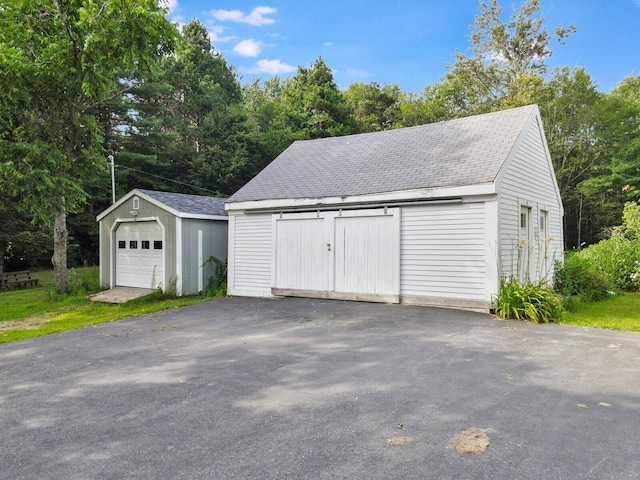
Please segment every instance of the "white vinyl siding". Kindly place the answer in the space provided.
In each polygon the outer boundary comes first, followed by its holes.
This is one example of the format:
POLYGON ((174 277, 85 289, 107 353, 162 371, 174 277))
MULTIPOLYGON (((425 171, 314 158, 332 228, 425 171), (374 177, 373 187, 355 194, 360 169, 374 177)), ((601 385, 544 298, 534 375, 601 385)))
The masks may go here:
POLYGON ((484 203, 459 204, 409 207, 402 208, 401 227, 401 295, 452 298, 482 301, 486 301, 486 265, 487 245, 484 203))
POLYGON ((528 275, 533 280, 545 278, 551 281, 552 275, 553 259, 562 259, 562 212, 555 186, 555 180, 550 169, 541 133, 541 125, 534 119, 528 126, 515 153, 509 162, 498 187, 500 211, 499 221, 500 237, 500 268, 502 277, 517 276, 522 277, 528 275), (529 239, 522 237, 521 215, 525 210, 529 212, 529 239), (540 211, 546 212, 546 233, 540 230, 540 211), (529 269, 522 267, 524 263, 528 264, 529 269), (527 257, 527 262, 523 262, 523 257, 527 257))
POLYGON ((269 213, 264 215, 235 215, 230 218, 229 227, 230 231, 229 290, 230 295, 271 296, 272 217, 269 213))

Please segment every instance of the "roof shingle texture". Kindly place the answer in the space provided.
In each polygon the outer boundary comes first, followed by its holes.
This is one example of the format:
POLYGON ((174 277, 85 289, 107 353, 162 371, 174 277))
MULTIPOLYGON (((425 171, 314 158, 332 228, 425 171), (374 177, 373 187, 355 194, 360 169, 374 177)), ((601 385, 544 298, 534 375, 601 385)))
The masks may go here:
POLYGON ((493 183, 527 122, 538 107, 533 105, 503 111, 419 126, 379 132, 295 142, 233 196, 226 202, 361 195, 427 188, 460 186, 493 183))
POLYGON ((224 207, 224 203, 226 199, 204 196, 176 193, 163 192, 143 189, 137 189, 141 192, 161 203, 181 213, 226 216, 228 215, 224 207))

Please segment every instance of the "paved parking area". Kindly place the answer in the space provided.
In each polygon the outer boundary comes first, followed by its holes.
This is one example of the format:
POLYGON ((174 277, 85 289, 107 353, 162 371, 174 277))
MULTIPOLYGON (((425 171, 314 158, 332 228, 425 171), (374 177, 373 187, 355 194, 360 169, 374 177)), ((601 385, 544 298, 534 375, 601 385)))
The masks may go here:
POLYGON ((431 308, 303 299, 266 300, 231 298, 0 346, 0 479, 300 479, 543 479, 639 479, 640 473, 640 334, 551 325, 505 322, 484 314, 431 308), (460 454, 449 443, 453 436, 474 427, 491 441, 484 454, 460 454))

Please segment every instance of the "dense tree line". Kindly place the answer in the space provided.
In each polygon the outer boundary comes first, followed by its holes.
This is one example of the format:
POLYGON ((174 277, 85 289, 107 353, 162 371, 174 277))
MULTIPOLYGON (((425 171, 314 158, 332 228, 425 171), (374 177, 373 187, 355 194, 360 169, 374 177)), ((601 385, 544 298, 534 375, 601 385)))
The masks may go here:
POLYGON ((546 62, 556 44, 563 44, 575 30, 574 26, 556 28, 551 35, 539 13, 539 0, 525 0, 505 23, 498 0, 482 1, 471 32, 472 55, 456 52, 439 83, 427 85, 422 92, 404 92, 396 85, 356 82, 342 92, 335 83, 331 69, 321 57, 289 78, 254 79, 242 84, 235 70, 211 44, 205 27, 195 19, 178 31, 163 18, 149 14, 161 11, 156 0, 128 0, 121 2, 128 22, 93 12, 79 1, 66 2, 70 7, 62 13, 56 1, 9 0, 0 11, 0 22, 7 33, 0 43, 0 80, 6 95, 2 102, 0 144, 0 219, 7 219, 0 234, 0 250, 14 263, 24 255, 35 261, 21 245, 28 243, 42 245, 42 232, 58 232, 61 215, 69 215, 70 243, 78 246, 68 252, 71 263, 97 260, 97 227, 94 216, 110 204, 109 154, 116 158, 116 180, 119 196, 136 187, 189 193, 228 196, 242 186, 295 140, 378 131, 440 121, 535 103, 539 105, 566 212, 566 248, 596 242, 620 222, 624 204, 640 185, 640 77, 630 75, 609 93, 601 92, 585 68, 558 68, 548 73, 546 62), (42 32, 21 24, 27 19, 52 19, 61 14, 62 22, 39 22, 42 32), (30 58, 23 46, 31 42, 38 46, 30 58), (125 41, 118 36, 121 28, 130 28, 125 41), (75 38, 59 24, 73 25, 75 38))

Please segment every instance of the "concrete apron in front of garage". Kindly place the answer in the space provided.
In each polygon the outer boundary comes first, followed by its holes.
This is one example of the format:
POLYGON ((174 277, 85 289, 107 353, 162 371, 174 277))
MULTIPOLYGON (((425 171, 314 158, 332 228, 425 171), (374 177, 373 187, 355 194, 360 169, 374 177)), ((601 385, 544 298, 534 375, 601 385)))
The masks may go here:
POLYGON ((126 287, 119 286, 94 294, 90 295, 87 297, 89 301, 96 301, 106 303, 125 303, 131 300, 151 294, 153 290, 144 288, 126 287))

